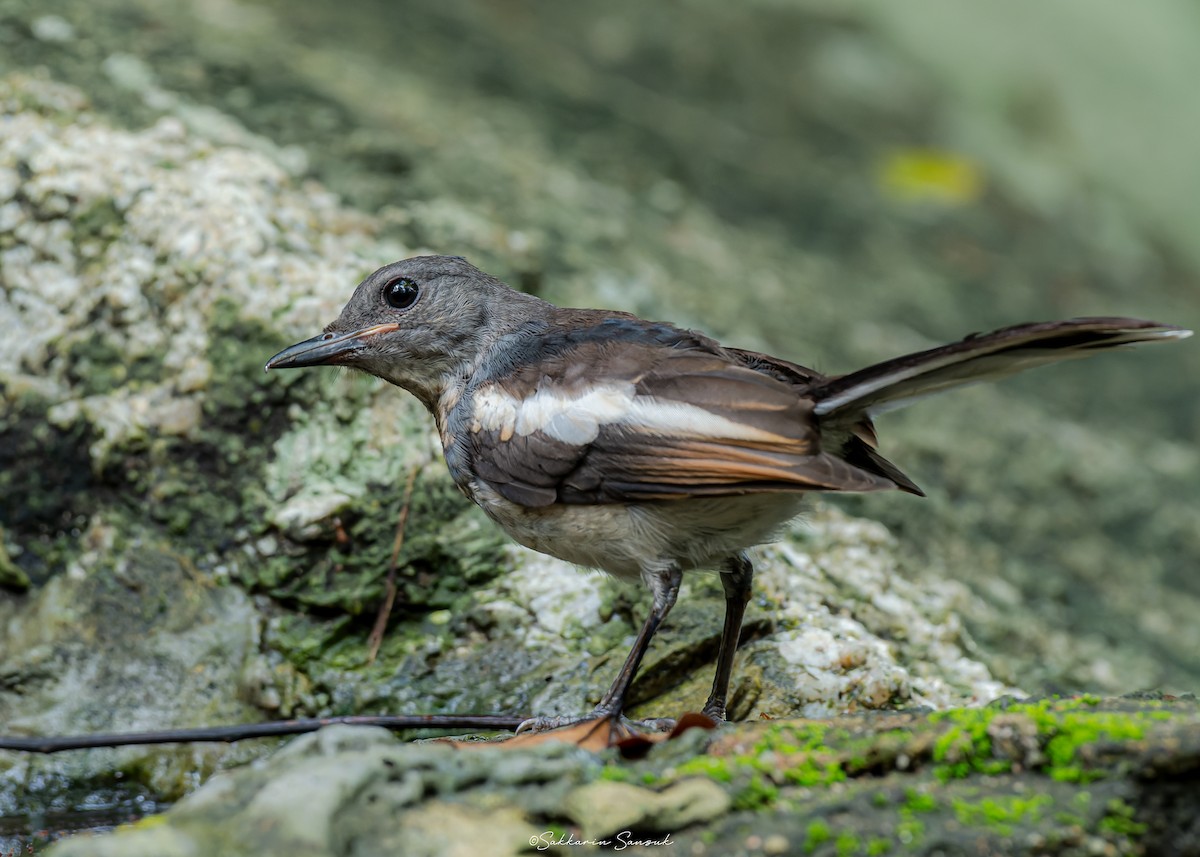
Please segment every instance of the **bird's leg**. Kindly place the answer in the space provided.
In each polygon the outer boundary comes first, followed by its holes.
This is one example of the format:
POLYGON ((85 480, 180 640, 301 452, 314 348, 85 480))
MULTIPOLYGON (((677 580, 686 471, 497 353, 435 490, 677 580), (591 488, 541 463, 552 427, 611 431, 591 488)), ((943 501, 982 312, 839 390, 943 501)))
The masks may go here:
POLYGON ((518 732, 528 731, 537 732, 585 721, 611 719, 619 732, 626 733, 632 730, 623 716, 626 697, 633 680, 654 634, 676 602, 683 575, 678 566, 672 565, 664 569, 644 570, 642 576, 651 590, 653 598, 651 609, 617 677, 592 713, 585 718, 537 717, 527 720, 518 727, 518 732))
POLYGON ((642 576, 651 590, 653 598, 651 609, 617 677, 594 711, 592 717, 619 717, 623 712, 626 696, 653 636, 676 602, 682 579, 682 572, 675 564, 667 568, 644 571, 642 576))
POLYGON ((711 692, 702 713, 720 722, 726 718, 726 706, 734 658, 740 637, 745 610, 750 598, 753 575, 753 565, 745 553, 738 553, 728 560, 727 569, 721 576, 726 602, 725 620, 720 642, 715 675, 711 692))
MULTIPOLYGON (((517 727, 517 732, 538 732, 592 720, 612 720, 615 731, 628 735, 633 729, 624 717, 625 698, 650 645, 650 641, 679 597, 679 586, 683 581, 683 573, 676 564, 664 569, 643 570, 642 577, 654 598, 650 611, 625 662, 612 685, 596 707, 586 718, 540 717, 530 718, 517 727)), ((673 720, 660 723, 673 725, 673 720)))

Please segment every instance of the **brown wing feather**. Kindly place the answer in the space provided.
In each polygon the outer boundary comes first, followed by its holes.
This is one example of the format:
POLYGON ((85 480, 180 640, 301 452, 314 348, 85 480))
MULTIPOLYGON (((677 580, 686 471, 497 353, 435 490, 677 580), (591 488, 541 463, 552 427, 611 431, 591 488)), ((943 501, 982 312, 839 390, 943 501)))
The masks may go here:
POLYGON ((523 398, 548 390, 558 397, 582 397, 606 384, 631 383, 634 403, 626 417, 603 423, 589 443, 566 444, 540 429, 521 434, 479 428, 472 435, 472 449, 476 472, 507 499, 530 507, 559 502, 584 504, 676 499, 767 491, 867 491, 896 488, 896 481, 823 452, 810 401, 801 397, 793 384, 742 364, 717 349, 591 342, 580 344, 574 353, 562 353, 557 361, 543 362, 541 376, 506 388, 523 398), (553 363, 576 367, 583 361, 592 368, 585 378, 575 371, 567 385, 564 373, 555 371, 553 363))
MULTIPOLYGON (((900 490, 919 496, 925 496, 923 491, 899 468, 876 451, 878 441, 872 420, 863 413, 855 415, 855 420, 833 432, 827 432, 823 439, 826 448, 838 450, 838 456, 858 469, 891 481, 900 490)), ((825 383, 831 380, 815 370, 770 355, 738 349, 726 349, 739 363, 784 382, 793 387, 795 394, 811 401, 808 391, 812 386, 825 383)))
POLYGON ((560 484, 558 493, 560 501, 571 503, 604 502, 639 499, 673 499, 691 496, 732 495, 763 491, 797 492, 807 490, 870 491, 896 487, 893 483, 857 468, 834 456, 821 453, 801 455, 753 450, 722 443, 690 441, 662 443, 649 447, 623 446, 616 452, 594 444, 579 468, 560 484))

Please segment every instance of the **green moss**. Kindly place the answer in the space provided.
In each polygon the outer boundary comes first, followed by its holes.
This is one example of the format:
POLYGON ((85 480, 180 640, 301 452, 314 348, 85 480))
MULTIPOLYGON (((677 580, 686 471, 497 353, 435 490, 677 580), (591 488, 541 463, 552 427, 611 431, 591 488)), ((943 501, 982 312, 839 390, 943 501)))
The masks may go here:
POLYGON ((65 374, 80 396, 102 395, 121 387, 159 380, 163 374, 161 356, 154 352, 130 354, 102 335, 92 335, 76 339, 67 350, 66 358, 68 367, 65 374))
POLYGON ((901 819, 896 828, 896 838, 908 848, 918 848, 923 839, 925 829, 923 821, 908 816, 901 819))
POLYGON ((1099 831, 1117 836, 1136 837, 1146 833, 1147 825, 1135 820, 1135 808, 1120 799, 1112 799, 1106 806, 1106 813, 1101 819, 1098 825, 1099 831))
POLYGON ((819 722, 806 721, 799 723, 786 723, 773 725, 765 730, 754 746, 754 750, 759 753, 770 751, 789 754, 803 751, 824 750, 827 745, 828 724, 819 722))
POLYGON ((252 438, 256 447, 264 442, 261 435, 268 427, 281 431, 286 425, 287 416, 281 406, 287 401, 289 388, 315 382, 304 373, 290 372, 264 373, 263 368, 266 359, 289 344, 279 332, 253 320, 244 318, 237 304, 226 298, 213 303, 209 324, 209 341, 206 356, 212 368, 212 379, 206 391, 203 407, 207 425, 215 429, 239 431, 241 437, 252 438))
MULTIPOLYGON (((243 581, 285 602, 354 615, 372 615, 383 597, 404 491, 403 484, 375 485, 340 516, 342 536, 331 530, 327 538, 308 541, 299 555, 283 554, 267 558, 261 565, 243 570, 243 581)), ((410 503, 403 547, 397 559, 397 611, 412 615, 462 607, 470 593, 509 567, 503 553, 508 540, 462 495, 441 469, 429 468, 417 479, 410 503)))
POLYGON ((70 221, 74 234, 74 243, 79 246, 98 242, 98 246, 91 248, 93 257, 98 258, 102 256, 103 250, 118 238, 125 225, 125 219, 112 199, 103 198, 96 201, 91 207, 73 214, 70 221))
POLYGON ((950 765, 938 765, 933 768, 934 775, 940 782, 945 783, 955 779, 962 779, 968 777, 971 772, 971 765, 967 762, 960 762, 950 765))
POLYGON ((882 857, 892 851, 893 844, 890 840, 880 837, 876 837, 869 840, 867 844, 866 851, 867 857, 882 857))
POLYGON ((987 728, 996 713, 982 709, 960 709, 942 713, 947 716, 943 718, 936 714, 931 716, 930 720, 935 723, 943 719, 949 720, 951 724, 935 742, 932 753, 934 760, 939 762, 964 756, 983 754, 989 752, 991 746, 987 728))
POLYGON ((836 760, 826 760, 816 759, 808 755, 803 755, 796 761, 788 765, 783 771, 784 779, 789 783, 806 787, 823 786, 846 780, 846 774, 836 760))
POLYGON ((1051 778, 1060 782, 1088 782, 1093 778, 1099 778, 1104 775, 1099 772, 1088 772, 1076 765, 1057 765, 1048 769, 1048 773, 1051 778))
POLYGON ((1147 722, 1163 718, 1153 716, 1169 712, 1140 712, 1130 713, 1092 710, 1101 702, 1098 696, 1087 695, 1070 699, 1052 699, 1008 705, 1004 708, 962 709, 936 713, 930 716, 930 722, 947 724, 933 745, 932 758, 939 763, 934 773, 942 782, 968 776, 972 773, 997 774, 1011 770, 1011 760, 995 759, 988 731, 991 723, 1000 713, 1022 715, 1033 721, 1047 757, 1045 772, 1053 779, 1066 782, 1085 782, 1105 775, 1103 771, 1087 770, 1078 763, 1077 753, 1080 748, 1097 741, 1135 741, 1145 738, 1147 722))
POLYGON ((905 752, 915 736, 912 730, 896 728, 863 736, 849 738, 839 749, 845 761, 843 766, 848 773, 854 774, 888 768, 897 756, 905 752))
MULTIPOLYGON (((729 785, 737 809, 785 808, 793 801, 806 799, 795 790, 826 787, 866 772, 884 770, 900 754, 910 755, 919 770, 922 761, 920 747, 927 747, 925 760, 942 759, 926 769, 942 782, 1011 773, 1015 760, 998 758, 988 731, 998 715, 1027 717, 1036 728, 1036 739, 1047 756, 1045 764, 1030 773, 1080 783, 1108 776, 1107 768, 1090 768, 1079 762, 1079 749, 1096 740, 1134 741, 1143 739, 1153 719, 1144 711, 1096 710, 1096 700, 1086 698, 1011 704, 1005 708, 967 709, 931 714, 925 727, 894 729, 874 734, 859 734, 818 722, 774 723, 760 730, 736 755, 695 757, 672 769, 668 778, 653 778, 653 786, 687 775, 702 775, 729 785), (858 758, 875 760, 871 766, 854 764, 858 758), (871 742, 887 746, 871 748, 871 742)), ((898 816, 897 834, 905 845, 920 841, 929 820, 921 817, 951 809, 960 823, 1008 835, 1020 824, 1037 825, 1054 808, 1052 799, 1043 795, 974 799, 978 791, 992 791, 994 785, 957 783, 952 806, 924 787, 906 788, 901 798, 864 784, 860 797, 879 810, 895 805, 898 816)), ((1081 789, 1061 815, 1070 826, 1088 826, 1090 793, 1081 789)), ((1124 826, 1123 816, 1113 813, 1106 830, 1124 826)), ((1030 724, 1017 720, 1005 726, 1027 730, 1030 724)))
MULTIPOLYGON (((631 782, 635 779, 632 773, 627 767, 611 762, 601 769, 599 775, 600 780, 616 782, 631 782)), ((646 774, 652 778, 653 774, 646 774)))
POLYGON ((1054 725, 1054 733, 1046 743, 1045 750, 1048 761, 1048 772, 1052 778, 1060 781, 1077 782, 1100 776, 1100 772, 1088 771, 1077 764, 1077 751, 1082 747, 1100 740, 1121 741, 1135 741, 1145 738, 1145 715, 1110 712, 1065 712, 1054 725))
MULTIPOLYGON (((807 787, 824 785, 845 780, 847 775, 836 756, 829 750, 828 724, 813 722, 795 724, 781 724, 768 728, 754 745, 751 752, 739 758, 741 763, 779 778, 788 783, 807 787)), ((839 740, 846 740, 850 734, 844 731, 839 740)))
POLYGON ((754 774, 746 786, 735 793, 733 800, 733 808, 740 810, 756 810, 765 808, 775 805, 779 795, 779 788, 773 784, 765 777, 759 774, 754 774))
POLYGON ((782 785, 809 787, 822 786, 845 780, 847 776, 834 754, 825 749, 822 740, 825 730, 824 724, 803 723, 773 726, 764 731, 749 752, 733 756, 697 756, 676 767, 671 780, 682 776, 703 775, 718 782, 735 783, 734 801, 739 808, 754 809, 776 804, 782 785))
POLYGON ((905 800, 904 807, 915 813, 924 813, 936 811, 939 807, 937 800, 931 795, 910 788, 905 790, 905 800))
POLYGON ((831 828, 825 821, 818 819, 809 823, 806 829, 803 847, 806 854, 811 853, 823 844, 833 838, 833 834, 831 828))
POLYGON ((859 852, 861 848, 861 843, 858 837, 851 831, 845 830, 838 835, 835 841, 835 852, 838 857, 851 857, 859 852))
POLYGON ((5 543, 3 528, 0 526, 0 587, 16 591, 27 591, 31 585, 31 580, 25 572, 12 561, 5 543))
POLYGON ((680 776, 698 775, 707 777, 718 782, 730 783, 733 779, 732 760, 725 758, 706 755, 701 755, 687 761, 676 768, 676 773, 680 776))
POLYGON ((1019 796, 988 798, 973 802, 958 799, 952 800, 952 807, 959 822, 966 826, 983 826, 1005 836, 1012 835, 1014 825, 1020 823, 1036 824, 1043 816, 1043 812, 1054 803, 1049 795, 1036 795, 1028 798, 1019 796))
MULTIPOLYGON (((117 443, 103 446, 102 457, 92 459, 100 436, 82 415, 67 423, 69 411, 58 410, 56 425, 48 420, 49 404, 27 397, 12 402, 5 390, 6 406, 0 414, 0 517, 8 522, 12 538, 25 549, 18 563, 37 583, 43 576, 40 559, 59 537, 75 542, 89 518, 98 518, 124 532, 169 536, 182 554, 198 563, 229 550, 239 531, 253 530, 265 513, 260 477, 274 435, 287 427, 285 387, 252 393, 261 386, 261 357, 280 343, 278 335, 257 324, 238 321, 236 309, 228 302, 216 306, 207 355, 215 371, 205 417, 189 437, 159 436, 152 431, 134 432, 117 443), (10 514, 5 498, 15 505, 10 514)), ((165 371, 157 353, 132 354, 100 333, 60 343, 66 376, 79 396, 102 395, 119 388, 162 381, 165 371)), ((82 224, 85 230, 104 232, 109 213, 96 211, 96 222, 82 224)), ((46 556, 46 568, 58 570, 69 565, 62 556, 46 556)))

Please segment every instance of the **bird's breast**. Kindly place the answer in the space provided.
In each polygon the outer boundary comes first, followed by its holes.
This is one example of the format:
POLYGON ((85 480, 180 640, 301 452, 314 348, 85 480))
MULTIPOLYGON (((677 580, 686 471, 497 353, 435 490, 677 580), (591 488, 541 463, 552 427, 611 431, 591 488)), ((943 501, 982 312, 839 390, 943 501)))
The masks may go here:
POLYGON ((469 450, 465 441, 473 410, 473 396, 468 392, 465 381, 457 380, 446 385, 433 411, 447 466, 452 478, 463 493, 474 502, 479 503, 472 488, 473 476, 469 450))

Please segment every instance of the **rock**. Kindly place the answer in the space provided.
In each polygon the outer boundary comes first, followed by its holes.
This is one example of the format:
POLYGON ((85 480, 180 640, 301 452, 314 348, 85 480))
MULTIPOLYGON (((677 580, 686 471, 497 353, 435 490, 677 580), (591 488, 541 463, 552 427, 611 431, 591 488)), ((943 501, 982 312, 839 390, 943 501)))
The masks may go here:
MULTIPOLYGON (((181 726, 350 711, 576 713, 590 709, 607 685, 643 609, 641 596, 609 580, 506 545, 501 534, 457 493, 440 463, 428 418, 410 400, 388 387, 347 387, 332 396, 317 376, 263 377, 261 363, 283 343, 306 335, 332 314, 367 262, 363 247, 381 259, 408 251, 372 242, 366 222, 320 194, 305 194, 263 153, 212 145, 169 118, 139 132, 116 129, 88 111, 80 95, 58 84, 17 76, 0 81, 0 104, 10 104, 0 166, 14 175, 20 211, 0 247, 10 299, 0 307, 0 324, 39 333, 11 340, 0 353, 0 380, 7 400, 3 442, 18 453, 4 472, 7 547, 32 585, 22 601, 0 603, 8 688, 37 684, 40 693, 0 691, 0 706, 11 729, 64 732, 181 726), (405 473, 419 472, 397 571, 402 610, 374 664, 367 663, 366 638, 388 566, 405 473)), ((762 553, 733 707, 736 716, 755 717, 909 704, 944 706, 990 698, 1009 689, 968 655, 954 607, 972 598, 961 586, 910 582, 897 574, 894 541, 884 528, 818 505, 808 523, 762 553)), ((721 602, 716 580, 696 575, 649 657, 634 695, 641 713, 667 715, 701 707, 710 680, 721 602)), ((86 788, 113 763, 128 771, 126 788, 171 801, 189 789, 188 751, 146 748, 48 761, 66 793, 86 788)), ((655 818, 682 818, 670 795, 653 804, 655 818)), ((209 748, 197 774, 206 777, 229 751, 209 748)), ((28 770, 27 758, 0 761, 13 784, 28 770)), ((296 847, 325 838, 324 829, 296 829, 296 847)), ((263 752, 247 743, 227 758, 263 752)))
POLYGON ((575 789, 566 796, 563 808, 566 816, 578 824, 585 839, 610 838, 631 830, 669 831, 678 830, 721 815, 729 810, 731 802, 727 793, 714 783, 700 778, 681 781, 658 791, 619 782, 599 781, 575 789))
MULTIPOLYGON (((159 546, 130 546, 116 559, 102 549, 82 554, 74 574, 62 574, 18 599, 0 600, 0 650, 5 653, 0 669, 0 716, 6 734, 33 735, 120 731, 236 723, 261 716, 241 700, 244 672, 255 658, 260 639, 259 619, 245 593, 235 588, 214 586, 183 559, 159 546)), ((219 745, 204 746, 133 746, 46 758, 28 754, 0 753, 0 807, 6 815, 25 814, 36 818, 40 807, 59 805, 121 806, 123 812, 152 810, 159 802, 184 795, 222 763, 248 758, 246 752, 219 745)), ((103 541, 97 520, 85 538, 103 541)))
POLYGON ((0 588, 7 588, 12 590, 21 591, 27 590, 30 586, 31 582, 27 574, 13 562, 4 543, 3 530, 0 528, 0 588))
POLYGON ((575 846, 587 854, 601 848, 649 855, 668 845, 684 854, 730 854, 745 849, 771 854, 1005 853, 1197 853, 1190 801, 1181 798, 1200 785, 1200 710, 1193 699, 1079 699, 1007 701, 1003 705, 920 714, 869 712, 826 719, 730 724, 709 735, 697 729, 655 748, 641 761, 622 760, 613 750, 596 757, 569 745, 550 743, 509 750, 502 744, 465 749, 434 743, 404 745, 379 729, 337 726, 294 740, 268 761, 217 775, 152 824, 133 825, 110 836, 74 838, 49 850, 52 857, 92 857, 214 853, 225 855, 448 854, 507 855, 575 846), (1025 746, 992 740, 1017 719, 1032 726, 1025 746), (1042 761, 1029 765, 1032 746, 1042 761))
MULTIPOLYGON (((279 15, 265 6, 62 2, 60 25, 35 4, 17 4, 0 25, 9 77, 0 82, 0 519, 19 594, 0 591, 0 721, 61 732, 374 711, 573 713, 591 707, 612 675, 644 610, 642 594, 511 547, 447 482, 427 417, 397 390, 311 373, 261 375, 267 355, 329 322, 359 277, 380 263, 427 248, 461 254, 559 302, 631 308, 838 372, 987 325, 1122 306, 1175 321, 1194 275, 1154 232, 1060 164, 1050 205, 1026 197, 996 164, 1027 164, 1020 150, 913 152, 904 141, 942 139, 956 114, 941 109, 943 87, 851 10, 761 2, 742 23, 712 0, 684 19, 620 0, 593 20, 570 7, 517 17, 475 4, 408 4, 405 50, 374 53, 379 22, 326 3, 279 15), (932 206, 879 187, 879 164, 949 168, 980 181, 932 206), (398 568, 399 604, 378 659, 368 664, 366 641, 387 575, 405 479, 415 468, 417 484, 398 568), (330 32, 316 47, 304 27, 330 32)), ((1060 369, 1059 380, 977 390, 881 424, 885 451, 918 474, 930 498, 834 499, 762 555, 731 708, 739 718, 829 717, 856 710, 882 730, 866 757, 918 777, 912 807, 899 779, 867 829, 891 846, 936 847, 923 796, 940 788, 966 804, 939 808, 950 839, 985 817, 1028 839, 985 834, 1000 849, 1124 849, 1144 823, 1147 842, 1191 846, 1168 780, 1152 772, 1153 796, 1125 783, 1083 812, 1063 808, 1083 786, 1045 773, 1090 769, 1092 751, 1047 736, 1035 710, 1002 711, 951 734, 944 723, 907 741, 873 711, 900 707, 954 709, 1021 687, 1189 687, 1200 674, 1196 544, 1195 382, 1181 356, 1140 356, 1060 369), (942 784, 929 768, 975 763, 980 742, 1027 770, 1072 822, 1062 837, 1045 827, 1051 807, 1013 788, 970 806, 977 773, 942 784)), ((41 829, 46 807, 134 816, 188 793, 217 769, 270 753, 263 743, 227 748, 145 748, 36 759, 0 754, 0 813, 41 829)), ((471 774, 526 802, 458 804, 459 786, 437 786, 425 802, 341 821, 321 805, 328 828, 296 828, 306 848, 325 831, 369 829, 386 854, 461 844, 436 828, 504 830, 488 842, 571 823, 562 796, 598 781, 594 761, 569 755, 494 760, 471 774)), ((861 818, 870 815, 868 775, 812 752, 788 760, 791 779, 778 784, 751 765, 704 762, 734 808, 713 821, 714 852, 882 849, 841 822, 838 800, 849 791, 861 818), (825 777, 829 803, 803 803, 825 777)), ((720 620, 719 586, 694 575, 633 690, 640 715, 675 714, 704 701, 720 620)), ((631 779, 651 803, 702 778, 667 775, 690 759, 660 747, 650 781, 631 779)), ((194 835, 155 815, 134 830, 160 854, 195 848, 194 835)), ((1150 770, 1191 772, 1186 722, 1172 724, 1150 770)), ((427 759, 404 756, 409 785, 428 779, 427 759)), ((764 768, 790 752, 773 745, 749 754, 764 768)), ((119 848, 123 835, 69 847, 119 848)))
POLYGON ((169 827, 181 835, 165 834, 161 824, 132 829, 114 838, 79 839, 60 845, 63 854, 152 853, 160 847, 181 848, 186 853, 319 855, 341 853, 351 847, 363 853, 507 855, 521 853, 537 832, 525 811, 501 799, 504 794, 513 794, 513 764, 521 765, 520 790, 535 791, 567 788, 599 764, 568 745, 554 744, 513 757, 497 749, 459 750, 444 744, 403 745, 381 729, 366 727, 331 727, 293 742, 266 763, 216 777, 175 809, 169 827))

